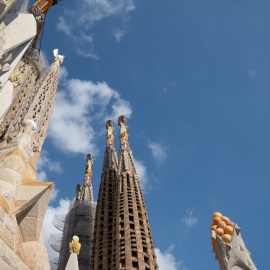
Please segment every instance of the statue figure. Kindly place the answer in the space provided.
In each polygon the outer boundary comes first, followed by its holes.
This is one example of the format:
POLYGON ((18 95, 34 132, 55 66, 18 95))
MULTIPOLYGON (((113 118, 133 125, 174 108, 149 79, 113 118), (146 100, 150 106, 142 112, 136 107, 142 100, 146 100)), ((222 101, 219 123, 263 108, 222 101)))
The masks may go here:
POLYGON ((107 134, 106 139, 108 141, 114 140, 114 138, 113 134, 114 130, 113 125, 115 122, 111 120, 108 120, 106 123, 107 134))
POLYGON ((127 125, 125 124, 128 118, 126 116, 122 115, 121 115, 118 120, 118 126, 120 126, 120 133, 119 138, 120 140, 124 140, 129 138, 129 136, 127 132, 127 125))
POLYGON ((69 243, 70 253, 76 253, 78 256, 81 248, 81 244, 79 242, 79 237, 77 236, 73 236, 73 240, 69 243))
POLYGON ((76 187, 76 195, 77 193, 76 200, 79 201, 77 200, 82 200, 82 190, 83 188, 79 183, 76 187))
POLYGON ((2 139, 2 137, 3 137, 5 133, 5 129, 2 123, 0 123, 0 139, 2 139))
POLYGON ((10 77, 10 81, 11 81, 14 88, 15 88, 21 84, 23 80, 21 74, 20 76, 20 72, 15 70, 14 70, 11 75, 10 77))
POLYGON ((86 157, 87 164, 85 168, 85 176, 90 176, 94 173, 92 172, 93 158, 94 156, 93 155, 89 153, 88 155, 87 153, 87 159, 86 157))

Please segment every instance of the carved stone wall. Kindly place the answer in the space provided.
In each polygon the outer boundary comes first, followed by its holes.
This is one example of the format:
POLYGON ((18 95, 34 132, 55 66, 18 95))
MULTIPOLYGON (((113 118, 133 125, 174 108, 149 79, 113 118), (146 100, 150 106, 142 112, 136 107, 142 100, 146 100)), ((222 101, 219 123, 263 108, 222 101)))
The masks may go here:
POLYGON ((49 199, 52 186, 52 183, 44 183, 35 181, 35 170, 31 161, 25 148, 18 144, 14 143, 0 150, 0 240, 0 260, 2 269, 30 270, 44 269, 49 270, 49 261, 46 249, 42 238, 41 229, 42 223, 49 199))

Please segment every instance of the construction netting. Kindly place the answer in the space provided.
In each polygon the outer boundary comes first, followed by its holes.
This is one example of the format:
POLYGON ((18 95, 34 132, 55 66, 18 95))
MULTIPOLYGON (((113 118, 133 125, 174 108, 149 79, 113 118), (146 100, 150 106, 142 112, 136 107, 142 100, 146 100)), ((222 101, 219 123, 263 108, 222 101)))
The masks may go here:
POLYGON ((69 250, 69 243, 71 242, 74 235, 78 236, 80 240, 79 241, 81 244, 81 249, 78 257, 80 269, 90 269, 90 263, 92 248, 92 244, 94 228, 95 211, 95 207, 91 201, 76 201, 74 198, 70 203, 68 213, 65 215, 55 215, 52 224, 59 230, 63 233, 56 234, 52 234, 49 239, 49 243, 53 250, 59 253, 59 258, 50 258, 51 268, 52 270, 56 269, 60 270, 65 269, 68 260, 70 255, 69 250))

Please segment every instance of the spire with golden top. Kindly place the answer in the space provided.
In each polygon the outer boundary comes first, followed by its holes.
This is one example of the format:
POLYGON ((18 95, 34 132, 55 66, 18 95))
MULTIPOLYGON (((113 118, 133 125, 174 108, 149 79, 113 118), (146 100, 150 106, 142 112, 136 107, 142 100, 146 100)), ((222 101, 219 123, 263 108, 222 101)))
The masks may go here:
POLYGON ((86 159, 87 163, 85 169, 85 178, 84 185, 90 185, 91 183, 91 179, 93 172, 92 173, 93 157, 94 157, 91 153, 87 154, 87 158, 86 159))
POLYGON ((113 269, 112 264, 112 241, 113 229, 114 201, 115 189, 117 174, 117 154, 114 145, 113 126, 114 122, 112 120, 108 120, 106 124, 107 133, 106 138, 106 147, 104 155, 103 167, 101 176, 101 180, 99 190, 99 194, 97 202, 97 207, 95 219, 95 229, 94 233, 92 254, 91 265, 91 269, 95 270, 102 269, 113 269), (100 246, 101 241, 102 245, 100 246))
POLYGON ((136 169, 132 152, 129 145, 129 136, 127 132, 127 127, 126 123, 127 117, 121 115, 118 120, 118 124, 120 127, 120 134, 119 138, 121 144, 119 154, 118 168, 113 207, 114 211, 113 234, 112 258, 111 259, 113 268, 118 269, 146 269, 157 270, 158 268, 151 230, 140 184, 136 169))
POLYGON ((136 169, 132 152, 129 145, 129 135, 127 132, 127 127, 126 122, 128 118, 124 115, 121 115, 118 120, 118 126, 120 126, 120 133, 119 137, 120 141, 120 148, 118 166, 118 175, 120 175, 122 171, 123 172, 128 171, 137 173, 136 169))
POLYGON ((84 185, 82 186, 79 184, 77 185, 76 189, 77 197, 76 195, 76 200, 90 201, 93 202, 93 196, 92 181, 91 177, 92 179, 93 170, 92 172, 93 158, 94 157, 91 153, 87 154, 86 161, 87 163, 85 169, 85 174, 84 185))
POLYGON ((115 170, 117 169, 117 154, 115 150, 114 143, 114 134, 113 136, 114 131, 113 124, 116 123, 112 120, 107 120, 106 125, 107 132, 106 137, 106 149, 104 155, 103 168, 103 172, 105 169, 112 168, 115 170))

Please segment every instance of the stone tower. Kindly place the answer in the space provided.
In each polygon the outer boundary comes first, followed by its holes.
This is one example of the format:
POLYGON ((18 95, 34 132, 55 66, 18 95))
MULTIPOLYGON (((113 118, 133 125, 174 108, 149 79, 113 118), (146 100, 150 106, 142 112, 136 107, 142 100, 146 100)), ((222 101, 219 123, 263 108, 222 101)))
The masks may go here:
MULTIPOLYGON (((56 251, 59 252, 59 257, 58 262, 53 262, 57 265, 57 269, 60 270, 65 269, 70 256, 69 247, 68 243, 71 242, 74 235, 78 236, 80 240, 81 246, 81 250, 78 256, 79 268, 81 270, 89 270, 90 268, 92 248, 95 214, 95 207, 93 203, 92 176, 93 155, 87 153, 87 162, 85 170, 85 177, 83 186, 77 185, 76 191, 77 195, 76 199, 72 200, 70 203, 69 210, 64 220, 63 226, 59 225, 56 221, 55 227, 58 228, 63 227, 63 232, 60 242, 61 240, 60 246, 55 243, 57 241, 58 235, 52 235, 49 241, 51 243, 51 247, 56 251), (57 240, 52 242, 52 239, 57 240)), ((57 220, 57 214, 56 216, 54 220, 57 220)))
POLYGON ((120 116, 118 122, 120 129, 120 150, 118 162, 117 161, 117 155, 114 147, 113 122, 109 119, 106 124, 107 132, 107 142, 104 157, 102 173, 97 205, 91 267, 92 270, 109 269, 113 270, 128 269, 158 269, 152 236, 145 205, 139 182, 131 149, 130 150, 126 123, 127 118, 124 116, 120 116))
POLYGON ((152 235, 145 205, 138 177, 132 152, 129 143, 129 136, 127 132, 126 117, 122 115, 118 120, 118 124, 120 127, 120 133, 119 137, 120 141, 120 146, 115 197, 114 210, 114 227, 113 256, 111 269, 138 269, 153 270, 158 268, 152 235))
POLYGON ((9 265, 12 269, 49 269, 49 262, 47 253, 41 232, 44 216, 46 211, 53 183, 49 182, 37 182, 35 167, 40 154, 40 150, 45 138, 51 114, 57 88, 59 67, 62 62, 63 57, 57 54, 57 49, 55 53, 56 58, 47 72, 42 75, 36 83, 31 79, 29 73, 25 76, 25 80, 17 90, 12 103, 2 118, 0 142, 0 243, 1 247, 0 262, 4 269, 8 269, 9 265))
POLYGON ((113 120, 108 120, 106 125, 107 133, 106 138, 107 142, 105 151, 104 156, 99 193, 97 204, 95 223, 92 258, 91 267, 92 270, 103 269, 111 269, 112 260, 113 230, 114 201, 116 179, 117 175, 117 156, 114 145, 113 126, 113 120))

